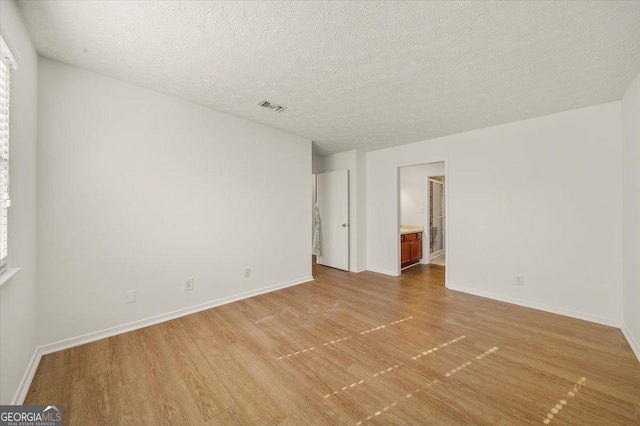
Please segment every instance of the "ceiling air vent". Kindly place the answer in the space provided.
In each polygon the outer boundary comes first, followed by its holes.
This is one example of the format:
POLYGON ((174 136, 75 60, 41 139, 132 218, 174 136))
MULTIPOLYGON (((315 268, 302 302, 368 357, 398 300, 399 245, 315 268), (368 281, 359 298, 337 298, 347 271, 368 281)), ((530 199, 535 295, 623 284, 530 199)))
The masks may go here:
POLYGON ((280 112, 285 111, 286 107, 276 105, 269 102, 265 100, 262 101, 258 104, 263 107, 271 110, 275 112, 280 112))

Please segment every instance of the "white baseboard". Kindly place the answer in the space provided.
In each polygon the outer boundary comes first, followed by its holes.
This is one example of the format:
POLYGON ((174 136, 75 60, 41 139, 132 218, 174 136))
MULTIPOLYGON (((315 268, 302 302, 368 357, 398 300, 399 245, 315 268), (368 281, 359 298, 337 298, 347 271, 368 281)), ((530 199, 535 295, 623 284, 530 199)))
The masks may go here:
POLYGON ((98 331, 40 346, 35 349, 24 375, 12 400, 13 405, 23 404, 36 372, 42 356, 62 350, 99 340, 156 324, 240 300, 312 281, 314 277, 310 276, 279 284, 211 301, 159 315, 98 331))
POLYGON ((596 323, 617 328, 622 327, 622 322, 618 320, 597 316, 544 304, 511 297, 467 287, 454 285, 446 285, 448 289, 462 292, 478 296, 500 301, 526 307, 552 313, 596 323))
POLYGON ((11 402, 12 405, 22 405, 26 397, 32 381, 34 377, 42 357, 42 353, 40 351, 40 347, 36 347, 25 372, 21 381, 17 389, 11 402))
POLYGON ((79 336, 39 346, 40 354, 44 355, 88 343, 131 331, 174 319, 233 302, 285 288, 312 281, 314 277, 310 276, 299 279, 234 295, 166 313, 113 327, 89 333, 79 336))
POLYGON ((62 350, 99 340, 156 324, 229 303, 303 283, 313 281, 313 277, 309 276, 304 278, 283 283, 211 301, 159 315, 98 331, 36 347, 21 381, 11 403, 16 406, 23 403, 36 372, 42 356, 62 350))
POLYGON ((391 271, 380 269, 368 267, 365 269, 371 272, 387 275, 392 276, 398 276, 398 275, 397 271, 391 271))
POLYGON ((623 323, 621 329, 622 332, 632 349, 635 355, 639 362, 640 362, 640 346, 624 322, 623 323))
POLYGON ((353 267, 355 268, 350 268, 350 272, 358 273, 362 272, 366 270, 366 267, 353 267))

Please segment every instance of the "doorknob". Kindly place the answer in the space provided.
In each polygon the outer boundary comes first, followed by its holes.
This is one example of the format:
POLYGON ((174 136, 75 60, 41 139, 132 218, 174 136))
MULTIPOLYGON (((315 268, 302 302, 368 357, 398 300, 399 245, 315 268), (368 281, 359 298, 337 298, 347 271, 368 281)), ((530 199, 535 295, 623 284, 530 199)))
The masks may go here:
POLYGON ((348 224, 344 223, 343 222, 342 227, 347 227, 347 225, 348 224))

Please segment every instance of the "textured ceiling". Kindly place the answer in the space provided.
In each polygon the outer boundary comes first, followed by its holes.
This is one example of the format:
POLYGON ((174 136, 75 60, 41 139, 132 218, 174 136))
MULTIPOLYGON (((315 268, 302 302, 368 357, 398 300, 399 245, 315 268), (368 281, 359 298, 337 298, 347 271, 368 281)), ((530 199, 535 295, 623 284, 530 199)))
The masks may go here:
POLYGON ((353 149, 373 150, 620 99, 640 67, 640 2, 542 2, 207 2, 185 1, 20 1, 19 6, 39 54, 312 139, 315 152, 322 155, 353 149), (256 105, 262 98, 287 107, 283 113, 275 113, 256 105))

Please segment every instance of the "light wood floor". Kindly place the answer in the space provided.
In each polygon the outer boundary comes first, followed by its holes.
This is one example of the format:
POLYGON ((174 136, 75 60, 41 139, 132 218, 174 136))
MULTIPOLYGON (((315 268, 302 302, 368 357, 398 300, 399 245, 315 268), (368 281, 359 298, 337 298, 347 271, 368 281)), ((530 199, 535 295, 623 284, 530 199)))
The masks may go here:
POLYGON ((156 424, 223 425, 392 424, 405 425, 500 424, 603 425, 640 424, 640 365, 619 330, 586 322, 446 290, 443 267, 423 265, 406 270, 401 277, 394 278, 367 272, 352 274, 314 265, 315 281, 195 314, 172 321, 45 356, 41 363, 24 404, 63 404, 66 424, 77 425, 156 424))

